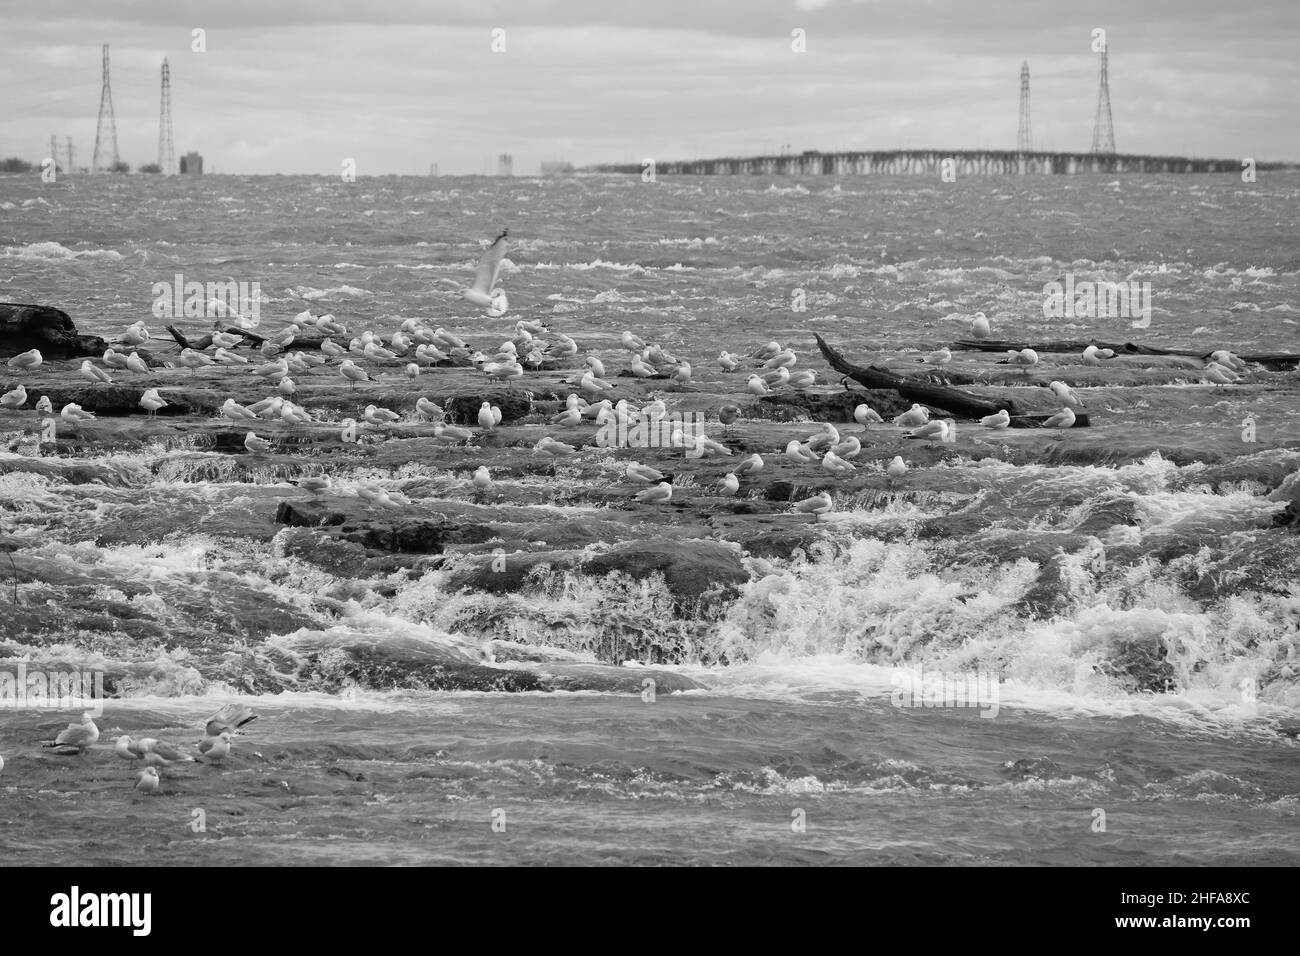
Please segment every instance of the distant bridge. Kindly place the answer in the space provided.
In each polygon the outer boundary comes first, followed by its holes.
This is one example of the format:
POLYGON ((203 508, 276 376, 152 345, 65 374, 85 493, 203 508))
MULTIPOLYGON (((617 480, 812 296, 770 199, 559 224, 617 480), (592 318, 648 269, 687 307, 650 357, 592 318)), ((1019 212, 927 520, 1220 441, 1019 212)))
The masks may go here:
MULTIPOLYGON (((1091 153, 988 151, 895 150, 839 152, 806 151, 800 154, 655 162, 655 175, 759 175, 824 176, 869 174, 941 176, 945 160, 952 160, 952 172, 959 177, 978 175, 1120 173, 1239 173, 1243 168, 1241 159, 1196 159, 1186 157, 1091 153)), ((587 168, 590 172, 643 173, 645 164, 603 164, 587 168)), ((1256 163, 1256 170, 1296 168, 1290 163, 1256 163)))

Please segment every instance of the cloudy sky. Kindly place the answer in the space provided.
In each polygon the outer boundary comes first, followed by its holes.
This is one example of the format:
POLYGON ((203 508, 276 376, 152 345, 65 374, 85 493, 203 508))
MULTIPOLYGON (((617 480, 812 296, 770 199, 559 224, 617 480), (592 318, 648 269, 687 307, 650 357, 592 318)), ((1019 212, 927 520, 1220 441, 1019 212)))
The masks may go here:
POLYGON ((197 150, 222 173, 338 173, 343 158, 355 158, 358 174, 423 173, 436 161, 443 173, 488 173, 500 152, 514 154, 516 174, 532 173, 546 159, 586 163, 758 154, 782 149, 1015 148, 1021 61, 1031 65, 1033 142, 1040 149, 1084 152, 1091 146, 1099 58, 1092 50, 1092 30, 1106 29, 1116 143, 1120 152, 1300 160, 1300 3, 1203 0, 339 0, 0 0, 0 155, 46 156, 50 134, 74 138, 78 166, 89 161, 100 94, 100 44, 111 43, 113 96, 122 158, 134 166, 157 159, 160 61, 170 59, 176 153, 197 150), (206 30, 206 52, 192 52, 192 30, 206 30), (806 53, 793 52, 791 31, 806 31, 806 53), (493 30, 504 30, 505 52, 492 52, 493 30))

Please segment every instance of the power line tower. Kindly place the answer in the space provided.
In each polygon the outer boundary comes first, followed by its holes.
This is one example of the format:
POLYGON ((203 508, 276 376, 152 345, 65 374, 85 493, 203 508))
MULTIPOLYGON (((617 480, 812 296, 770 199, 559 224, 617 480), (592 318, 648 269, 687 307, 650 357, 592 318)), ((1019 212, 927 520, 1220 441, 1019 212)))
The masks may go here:
POLYGON ((70 136, 66 138, 67 166, 67 171, 70 175, 74 170, 74 151, 72 138, 70 136))
POLYGON ((118 165, 119 159, 116 124, 111 95, 109 45, 105 43, 102 48, 103 63, 102 68, 102 88, 95 143, 92 156, 91 173, 100 172, 102 154, 107 157, 108 142, 111 137, 111 163, 107 164, 110 170, 118 165), (101 145, 105 152, 101 154, 101 145))
POLYGON ((1112 154, 1116 153, 1108 81, 1108 48, 1101 51, 1099 90, 1091 152, 1099 154, 1112 154))
POLYGON ((160 131, 158 153, 158 166, 164 175, 175 174, 175 161, 173 141, 170 76, 168 61, 164 58, 161 71, 160 131))
POLYGON ((1022 153, 1028 153, 1033 151, 1030 117, 1030 75, 1027 60, 1022 65, 1020 76, 1020 93, 1019 126, 1017 144, 1017 152, 1022 153))
POLYGON ((51 135, 50 140, 50 150, 49 157, 53 160, 56 170, 61 170, 62 166, 59 160, 59 154, 57 144, 56 136, 51 135))

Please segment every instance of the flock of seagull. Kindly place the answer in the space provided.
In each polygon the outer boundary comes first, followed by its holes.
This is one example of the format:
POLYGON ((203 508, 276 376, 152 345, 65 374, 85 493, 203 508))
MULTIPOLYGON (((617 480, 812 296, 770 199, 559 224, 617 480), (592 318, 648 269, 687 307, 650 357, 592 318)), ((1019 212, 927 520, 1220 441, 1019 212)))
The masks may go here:
MULTIPOLYGON (((134 738, 129 735, 119 735, 114 740, 114 753, 120 758, 144 768, 137 773, 133 789, 144 794, 156 794, 161 786, 161 770, 173 764, 204 763, 221 767, 232 752, 232 741, 241 728, 259 716, 242 704, 228 704, 206 722, 204 737, 195 744, 193 753, 160 739, 149 737, 134 738)), ((79 721, 70 724, 42 746, 60 756, 85 756, 100 740, 101 732, 91 712, 84 712, 79 721)), ((0 755, 0 773, 4 770, 5 760, 0 755)))
MULTIPOLYGON (((351 387, 377 379, 367 367, 404 363, 403 372, 413 383, 427 368, 448 362, 471 364, 493 382, 510 383, 549 362, 577 360, 580 350, 575 340, 536 321, 516 321, 513 335, 490 354, 471 348, 463 338, 443 328, 429 329, 421 319, 408 318, 387 339, 370 329, 341 344, 349 330, 333 316, 304 311, 272 336, 251 335, 258 322, 233 313, 233 324, 224 330, 218 325, 194 347, 183 345, 176 362, 163 365, 194 370, 214 366, 245 370, 275 389, 273 394, 247 407, 227 397, 217 415, 248 429, 243 444, 250 454, 266 454, 274 445, 254 431, 256 423, 275 421, 297 426, 317 421, 307 409, 294 401, 298 379, 330 369, 351 387), (308 331, 324 337, 316 350, 289 351, 298 335, 308 331), (260 362, 237 348, 246 343, 259 346, 260 362)), ((643 422, 658 430, 668 414, 663 401, 654 400, 637 409, 624 399, 612 401, 603 361, 591 354, 563 381, 571 387, 564 409, 549 420, 562 428, 588 422, 631 428, 643 422)), ((750 368, 745 390, 758 398, 780 389, 806 390, 817 384, 817 371, 800 369, 796 352, 773 340, 740 357, 723 350, 715 361, 724 373, 750 368)), ((805 441, 793 440, 779 453, 795 463, 816 464, 838 479, 854 476, 863 446, 859 435, 844 436, 827 422, 805 441)), ((86 358, 78 373, 92 385, 113 384, 115 375, 149 375, 149 363, 136 351, 152 338, 143 320, 132 325, 102 354, 101 365, 86 358)), ((626 330, 619 341, 630 356, 628 370, 634 378, 665 378, 683 387, 692 382, 692 364, 626 330)), ((459 292, 465 299, 498 317, 509 307, 503 290, 496 285, 508 241, 505 230, 482 253, 473 285, 459 292)), ((910 438, 951 443, 958 431, 954 418, 932 419, 929 408, 916 404, 892 420, 910 438)), ((667 444, 695 457, 732 456, 732 449, 691 427, 672 423, 667 444)), ((651 486, 634 495, 639 502, 658 505, 673 499, 672 477, 634 461, 625 470, 629 482, 651 486)), ((415 404, 416 419, 433 423, 434 439, 447 444, 474 440, 476 431, 447 422, 443 408, 422 395, 415 404)), ((1067 383, 1053 380, 1048 386, 1061 408, 1040 423, 1047 428, 1071 428, 1081 401, 1067 383)), ((342 419, 345 436, 365 427, 383 428, 401 420, 399 413, 370 403, 357 419, 342 419)), ((1205 375, 1218 385, 1234 382, 1246 363, 1228 351, 1212 354, 1205 375)), ((758 453, 745 457, 717 483, 719 495, 737 495, 742 480, 765 467, 758 453)), ((400 507, 410 503, 400 493, 362 481, 355 492, 372 506, 400 507)), ((534 445, 534 451, 557 460, 577 455, 579 448, 546 435, 534 445)), ((477 415, 478 435, 492 433, 501 424, 502 410, 485 400, 477 415)), ((796 512, 819 514, 832 510, 831 496, 824 492, 793 504, 796 512)), ((144 390, 137 403, 152 416, 169 404, 155 387, 144 390)), ((10 359, 7 364, 18 371, 34 371, 44 360, 34 348, 10 359)), ((1005 362, 1028 370, 1040 362, 1036 351, 1027 348, 1008 352, 1005 362)), ((57 415, 74 427, 96 416, 70 402, 57 415)), ((24 385, 0 395, 0 406, 17 410, 29 401, 24 385)), ((939 348, 921 359, 940 373, 953 359, 950 348, 939 348)), ((1084 365, 1100 365, 1116 353, 1089 345, 1080 357, 1084 365)), ((854 410, 853 420, 865 428, 884 421, 865 403, 854 410)), ((972 337, 984 339, 991 333, 989 319, 977 312, 968 325, 972 337)), ((317 495, 333 488, 329 477, 303 478, 298 485, 317 495)), ((979 419, 982 428, 1005 429, 1011 424, 1006 410, 979 419)), ((906 475, 907 464, 897 455, 884 469, 892 483, 906 475)), ((480 492, 492 486, 491 471, 480 465, 471 481, 480 492)), ((725 430, 742 414, 736 405, 724 405, 718 417, 725 430)), ((54 414, 49 398, 42 395, 36 404, 38 414, 54 414)))

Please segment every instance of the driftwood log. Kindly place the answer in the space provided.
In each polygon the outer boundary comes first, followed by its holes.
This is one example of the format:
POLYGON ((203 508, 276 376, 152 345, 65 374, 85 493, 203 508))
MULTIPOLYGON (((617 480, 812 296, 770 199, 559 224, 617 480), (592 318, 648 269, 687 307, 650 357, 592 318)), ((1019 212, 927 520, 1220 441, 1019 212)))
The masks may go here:
POLYGON ((955 388, 941 386, 908 378, 875 366, 864 367, 851 363, 817 333, 816 340, 827 361, 836 371, 855 380, 868 389, 892 389, 909 401, 938 408, 965 418, 978 418, 994 414, 1004 409, 1014 416, 1018 414, 1014 401, 1003 398, 994 399, 974 396, 955 388))
MULTIPOLYGON (((1071 340, 1036 343, 1015 342, 1004 340, 959 340, 950 348, 960 350, 974 350, 990 352, 1000 352, 1030 348, 1038 352, 1059 353, 1080 353, 1091 344, 1099 349, 1111 349, 1118 355, 1138 355, 1187 357, 1207 360, 1213 351, 1195 350, 1163 349, 1130 342, 1116 343, 1093 340, 1071 340)), ((1294 369, 1300 361, 1300 353, 1260 353, 1238 355, 1243 361, 1260 364, 1274 371, 1283 371, 1294 369)))
MULTIPOLYGON (((191 340, 174 326, 168 325, 166 329, 182 348, 190 348, 201 351, 212 345, 212 332, 205 333, 200 339, 191 340)), ((326 336, 317 333, 305 335, 296 335, 288 349, 319 349, 326 336)), ((215 330, 243 336, 250 347, 259 348, 265 343, 266 338, 253 332, 236 327, 217 328, 215 330)))

